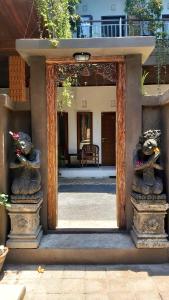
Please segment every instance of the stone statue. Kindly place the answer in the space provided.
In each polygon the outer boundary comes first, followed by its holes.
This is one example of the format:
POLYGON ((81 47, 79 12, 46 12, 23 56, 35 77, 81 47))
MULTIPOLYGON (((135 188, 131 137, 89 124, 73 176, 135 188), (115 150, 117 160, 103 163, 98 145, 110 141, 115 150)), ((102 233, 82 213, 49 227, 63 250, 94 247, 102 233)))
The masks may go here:
POLYGON ((137 146, 136 153, 134 158, 134 162, 135 172, 132 187, 133 192, 139 193, 143 195, 160 195, 163 191, 163 185, 162 180, 159 174, 159 171, 164 169, 161 167, 159 159, 160 155, 160 149, 159 147, 161 132, 160 130, 149 130, 145 132, 142 137, 141 136, 137 146))
POLYGON ((11 162, 10 164, 10 168, 12 169, 16 169, 16 173, 13 180, 11 189, 13 194, 16 195, 32 195, 40 191, 41 187, 40 164, 40 151, 35 149, 34 148, 29 135, 25 133, 21 132, 14 133, 10 131, 11 132, 9 132, 14 142, 15 150, 15 161, 11 162))

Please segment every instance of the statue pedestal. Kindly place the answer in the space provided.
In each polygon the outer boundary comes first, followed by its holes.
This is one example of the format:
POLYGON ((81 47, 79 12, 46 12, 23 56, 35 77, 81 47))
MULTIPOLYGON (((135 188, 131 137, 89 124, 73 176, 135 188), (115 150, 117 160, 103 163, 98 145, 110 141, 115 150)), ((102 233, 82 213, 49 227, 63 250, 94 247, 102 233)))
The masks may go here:
MULTIPOLYGON (((7 246, 10 248, 38 248, 42 235, 42 229, 40 224, 40 220, 39 213, 43 199, 42 196, 37 203, 25 203, 11 204, 11 207, 8 208, 8 212, 10 217, 11 223, 11 230, 8 236, 9 238, 7 241, 7 246)), ((19 202, 21 199, 20 198, 19 196, 19 202)))
POLYGON ((169 242, 167 238, 169 236, 165 233, 164 226, 164 222, 165 216, 169 207, 169 205, 166 201, 166 194, 156 195, 149 195, 145 196, 137 193, 133 193, 131 197, 131 201, 134 209, 134 218, 133 223, 134 223, 132 228, 131 235, 135 244, 137 248, 165 248, 169 247, 169 242))

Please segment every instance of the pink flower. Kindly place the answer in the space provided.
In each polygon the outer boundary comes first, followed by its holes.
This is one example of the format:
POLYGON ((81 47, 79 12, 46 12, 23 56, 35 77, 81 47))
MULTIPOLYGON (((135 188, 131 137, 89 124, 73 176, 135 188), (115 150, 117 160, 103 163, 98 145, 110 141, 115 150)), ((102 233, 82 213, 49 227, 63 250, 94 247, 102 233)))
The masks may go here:
POLYGON ((136 167, 142 166, 143 164, 143 162, 139 160, 137 161, 136 162, 136 167))
POLYGON ((19 133, 15 133, 11 131, 9 131, 9 133, 15 141, 18 141, 19 137, 19 133))
POLYGON ((20 156, 22 152, 21 151, 20 149, 16 149, 16 156, 20 156))

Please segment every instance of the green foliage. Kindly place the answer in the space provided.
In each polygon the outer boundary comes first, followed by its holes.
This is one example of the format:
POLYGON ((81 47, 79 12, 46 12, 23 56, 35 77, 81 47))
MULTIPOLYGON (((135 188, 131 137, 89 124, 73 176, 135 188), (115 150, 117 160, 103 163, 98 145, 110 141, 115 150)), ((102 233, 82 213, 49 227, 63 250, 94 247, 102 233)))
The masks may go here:
POLYGON ((159 19, 161 15, 162 9, 163 9, 162 0, 126 0, 125 6, 125 10, 128 16, 133 16, 138 19, 141 20, 150 20, 159 19))
MULTIPOLYGON (((43 32, 47 33, 49 39, 53 47, 56 47, 58 43, 58 40, 62 38, 67 39, 72 37, 72 33, 75 28, 77 21, 79 17, 76 13, 76 8, 80 1, 81 0, 35 0, 35 2, 40 20, 40 24, 42 24, 41 33, 41 38, 44 36, 43 32)), ((68 76, 62 84, 63 89, 61 94, 58 98, 58 108, 61 112, 66 107, 71 106, 73 95, 71 89, 71 80, 68 76)))
POLYGON ((62 86, 62 91, 59 95, 57 101, 58 109, 59 111, 63 111, 65 108, 70 107, 71 107, 72 101, 74 98, 74 97, 71 86, 72 86, 72 79, 69 77, 68 77, 63 81, 62 86))
MULTIPOLYGON (((156 59, 157 79, 157 83, 160 84, 161 82, 161 71, 164 65, 167 64, 167 59, 169 52, 169 42, 167 33, 163 31, 163 23, 160 19, 162 10, 163 9, 162 0, 126 0, 125 9, 125 10, 131 22, 131 25, 129 21, 129 26, 134 28, 130 29, 133 35, 133 29, 135 34, 138 34, 140 29, 140 24, 142 23, 138 23, 138 28, 136 28, 136 23, 132 24, 132 19, 147 21, 147 28, 152 35, 155 36, 156 44, 156 59)), ((142 24, 143 28, 142 28, 144 32, 144 21, 142 24)), ((143 77, 144 79, 144 75, 143 73, 143 77)))
POLYGON ((7 207, 5 208, 10 207, 9 199, 8 195, 1 193, 0 196, 0 205, 5 207, 7 207))
POLYGON ((76 7, 80 0, 35 0, 35 2, 40 19, 40 23, 44 25, 41 31, 41 36, 42 38, 43 34, 44 31, 48 33, 48 36, 50 40, 54 39, 54 43, 53 41, 52 43, 53 46, 58 45, 57 44, 56 40, 62 38, 71 38, 72 36, 72 29, 75 25, 76 21, 78 17, 76 13, 76 7))
MULTIPOLYGON (((148 21, 147 24, 147 28, 152 35, 155 35, 156 38, 161 38, 162 30, 162 23, 159 19, 163 8, 162 4, 162 0, 126 0, 125 10, 129 18, 130 19, 134 19, 134 18, 139 21, 148 21)), ((134 27, 136 27, 137 31, 141 30, 141 25, 144 32, 144 23, 145 22, 141 23, 137 22, 139 23, 134 23, 134 27), (136 24, 138 24, 138 28, 137 29, 136 24)), ((138 33, 140 33, 139 32, 135 32, 138 33)))
POLYGON ((141 82, 141 87, 142 95, 146 95, 144 88, 144 84, 147 77, 149 73, 149 72, 144 71, 142 75, 141 82))

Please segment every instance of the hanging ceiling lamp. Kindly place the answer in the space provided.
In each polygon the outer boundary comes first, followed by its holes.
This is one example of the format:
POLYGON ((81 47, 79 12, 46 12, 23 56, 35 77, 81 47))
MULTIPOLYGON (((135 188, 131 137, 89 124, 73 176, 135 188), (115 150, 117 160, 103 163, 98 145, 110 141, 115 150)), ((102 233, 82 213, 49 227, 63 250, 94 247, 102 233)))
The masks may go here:
POLYGON ((91 54, 86 52, 81 52, 79 53, 74 53, 74 55, 73 56, 76 61, 80 62, 84 62, 89 60, 91 56, 91 54))

